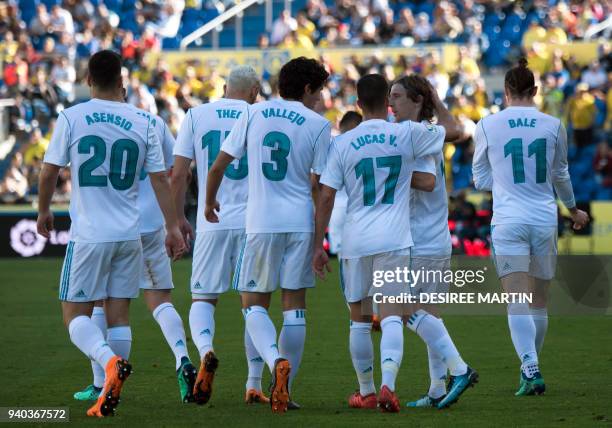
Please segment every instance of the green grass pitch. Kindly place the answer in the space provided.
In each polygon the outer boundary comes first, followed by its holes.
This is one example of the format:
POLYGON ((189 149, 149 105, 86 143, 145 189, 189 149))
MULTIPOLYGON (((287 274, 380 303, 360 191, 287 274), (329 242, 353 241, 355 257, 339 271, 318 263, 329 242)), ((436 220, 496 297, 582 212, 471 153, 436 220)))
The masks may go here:
MULTIPOLYGON (((90 363, 69 341, 68 334, 62 323, 57 297, 61 260, 38 260, 0 260, 0 326, 2 351, 0 355, 0 406, 70 406, 71 423, 80 425, 113 424, 124 426, 284 426, 432 426, 587 426, 608 425, 612 419, 612 318, 603 316, 552 317, 541 362, 548 389, 543 397, 514 397, 518 379, 518 362, 509 337, 506 318, 502 316, 447 316, 445 322, 465 360, 480 372, 480 384, 468 391, 454 407, 443 411, 428 409, 411 410, 403 408, 400 414, 391 415, 347 408, 346 398, 357 386, 348 351, 348 314, 339 289, 336 263, 333 273, 308 296, 306 349, 293 395, 303 409, 280 416, 271 414, 268 406, 246 406, 243 401, 246 366, 243 348, 243 320, 239 309, 238 296, 234 292, 222 297, 216 313, 215 348, 220 360, 213 397, 205 407, 180 404, 172 354, 141 298, 133 303, 131 314, 134 341, 131 358, 135 372, 127 383, 116 416, 102 421, 85 418, 87 404, 74 401, 71 394, 91 382, 90 363)), ((427 390, 428 376, 425 346, 414 334, 406 332, 404 357, 397 384, 398 394, 402 404, 421 395, 427 390)), ((188 317, 190 261, 174 263, 174 302, 186 325, 188 317)), ((377 344, 381 333, 375 333, 376 383, 380 381, 377 344)), ((278 329, 280 325, 278 295, 271 311, 278 329)), ((188 339, 192 359, 197 361, 197 350, 188 339)), ((263 386, 270 381, 266 371, 263 386)))

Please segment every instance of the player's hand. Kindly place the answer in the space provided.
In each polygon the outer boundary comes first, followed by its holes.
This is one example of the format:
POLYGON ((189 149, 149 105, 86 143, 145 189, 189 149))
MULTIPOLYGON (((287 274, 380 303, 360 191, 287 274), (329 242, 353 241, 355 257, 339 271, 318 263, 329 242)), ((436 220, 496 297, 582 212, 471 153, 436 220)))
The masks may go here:
POLYGON ((165 244, 168 256, 174 261, 178 260, 187 251, 187 247, 181 231, 178 226, 173 228, 168 229, 166 237, 165 244))
POLYGON ((191 225, 187 219, 183 216, 179 221, 179 228, 184 239, 186 247, 186 251, 190 251, 190 244, 191 242, 194 238, 194 234, 193 229, 191 225))
POLYGON ((571 219, 573 223, 573 230, 581 230, 587 225, 590 220, 589 215, 584 211, 577 209, 573 209, 575 210, 570 211, 571 219))
POLYGON ((44 237, 48 239, 50 236, 50 231, 54 229, 54 217, 52 211, 46 212, 40 212, 37 219, 37 232, 44 237))
POLYGON ((212 205, 207 204, 205 207, 205 212, 204 214, 206 219, 211 223, 218 223, 219 221, 217 214, 220 210, 220 206, 219 202, 215 200, 215 203, 212 205))
POLYGON ((312 267, 314 272, 320 279, 324 279, 326 271, 331 273, 331 269, 329 265, 329 258, 327 254, 323 248, 319 247, 314 250, 313 257, 312 267))

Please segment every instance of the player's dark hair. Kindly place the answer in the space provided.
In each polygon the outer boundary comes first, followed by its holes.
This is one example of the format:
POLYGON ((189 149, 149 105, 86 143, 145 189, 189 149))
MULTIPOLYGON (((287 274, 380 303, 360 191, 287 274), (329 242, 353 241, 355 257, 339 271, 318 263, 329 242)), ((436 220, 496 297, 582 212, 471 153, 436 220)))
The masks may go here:
POLYGON ((360 124, 363 120, 362 115, 357 112, 353 111, 349 111, 344 114, 339 123, 339 126, 341 130, 346 128, 352 125, 352 129, 353 128, 360 124))
POLYGON ((88 72, 94 86, 102 90, 107 90, 114 89, 121 80, 122 59, 119 54, 110 50, 103 50, 96 53, 89 59, 88 66, 88 72))
POLYGON ((298 57, 287 62, 280 70, 278 81, 278 87, 280 96, 286 99, 303 100, 306 84, 313 91, 320 89, 325 83, 329 75, 321 63, 314 59, 309 59, 305 57, 298 57))
POLYGON ((389 85, 385 77, 379 74, 368 74, 359 79, 357 83, 357 93, 358 99, 362 106, 365 110, 372 111, 383 108, 386 104, 389 90, 389 85))
POLYGON ((415 102, 419 102, 419 96, 422 96, 422 105, 418 115, 417 121, 432 121, 434 116, 435 109, 434 100, 432 92, 432 88, 428 81, 422 76, 416 74, 412 74, 407 76, 404 76, 394 82, 394 84, 399 84, 405 89, 407 97, 415 102))
POLYGON ((526 58, 522 57, 518 60, 518 65, 508 71, 505 76, 505 86, 512 96, 518 98, 526 98, 532 96, 535 85, 535 80, 533 72, 528 67, 528 63, 526 58))

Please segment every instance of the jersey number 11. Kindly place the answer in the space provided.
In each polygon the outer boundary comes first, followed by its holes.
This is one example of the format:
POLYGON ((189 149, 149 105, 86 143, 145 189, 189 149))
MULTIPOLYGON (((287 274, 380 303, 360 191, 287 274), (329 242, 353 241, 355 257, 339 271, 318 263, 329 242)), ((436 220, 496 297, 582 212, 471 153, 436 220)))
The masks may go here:
MULTIPOLYGON (((525 173, 523 153, 523 140, 520 138, 514 138, 504 145, 504 157, 511 156, 514 184, 525 183, 525 173)), ((547 174, 546 171, 547 167, 546 160, 546 139, 542 138, 538 138, 528 145, 528 157, 535 155, 536 167, 536 183, 545 183, 547 174)))

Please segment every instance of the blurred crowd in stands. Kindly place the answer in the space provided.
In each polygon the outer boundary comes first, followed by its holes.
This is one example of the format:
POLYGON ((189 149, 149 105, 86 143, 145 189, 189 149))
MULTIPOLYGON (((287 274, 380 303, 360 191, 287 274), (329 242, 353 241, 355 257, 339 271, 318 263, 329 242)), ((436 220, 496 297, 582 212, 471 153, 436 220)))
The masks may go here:
MULTIPOLYGON (((578 201, 612 200, 612 62, 610 41, 600 41, 597 58, 587 65, 579 65, 575 58, 553 48, 582 38, 589 29, 610 17, 612 1, 510 1, 294 0, 293 13, 283 12, 273 23, 271 31, 258 37, 259 48, 300 48, 373 45, 411 46, 417 43, 458 43, 460 55, 455 69, 445 69, 437 52, 388 59, 378 52, 365 59, 353 58, 341 69, 335 69, 324 55, 320 56, 331 74, 318 111, 335 124, 347 110, 356 109, 356 81, 367 72, 380 72, 391 81, 407 73, 425 74, 454 115, 469 129, 484 116, 503 108, 503 92, 487 90, 484 76, 503 75, 503 70, 525 54, 538 79, 539 92, 536 101, 542 111, 564 119, 570 136, 570 168, 578 201)), ((198 26, 186 19, 197 11, 200 20, 204 11, 211 11, 209 19, 219 14, 219 5, 195 0, 16 0, 0 2, 0 98, 15 99, 9 110, 9 132, 18 142, 4 161, 0 160, 0 203, 29 202, 37 193, 37 176, 58 112, 88 96, 84 90, 87 60, 92 53, 105 48, 117 49, 125 59, 125 82, 129 102, 161 116, 176 133, 187 108, 222 97, 224 80, 217 70, 188 64, 178 73, 156 54, 198 26)), ((448 183, 460 207, 451 209, 451 222, 469 214, 475 220, 482 208, 466 205, 463 190, 471 187, 471 163, 473 144, 470 140, 446 148, 448 183)), ((68 201, 70 193, 69 171, 63 171, 55 199, 68 201)), ((275 76, 264 76, 262 98, 276 97, 275 76)), ((480 226, 466 228, 465 220, 453 224, 478 235, 480 226)))

